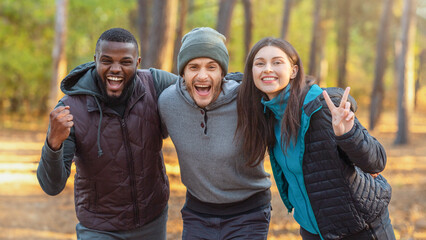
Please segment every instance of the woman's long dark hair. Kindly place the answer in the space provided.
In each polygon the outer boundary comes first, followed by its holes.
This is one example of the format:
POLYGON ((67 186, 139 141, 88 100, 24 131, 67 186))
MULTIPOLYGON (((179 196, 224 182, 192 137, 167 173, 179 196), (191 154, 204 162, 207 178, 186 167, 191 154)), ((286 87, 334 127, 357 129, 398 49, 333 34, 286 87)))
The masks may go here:
POLYGON ((289 146, 291 139, 296 140, 300 126, 301 112, 304 98, 308 90, 306 86, 304 71, 302 63, 298 54, 292 45, 283 39, 273 38, 269 38, 262 39, 254 45, 247 57, 245 65, 243 80, 238 93, 237 101, 238 121, 236 135, 243 138, 243 148, 245 155, 248 160, 247 165, 252 166, 256 166, 262 162, 267 148, 271 148, 275 145, 274 125, 276 121, 272 112, 268 108, 264 113, 264 107, 261 102, 261 98, 268 99, 267 95, 258 89, 254 83, 252 70, 253 66, 254 58, 260 49, 266 46, 274 46, 286 53, 292 66, 298 65, 298 72, 296 77, 290 80, 289 84, 291 84, 290 95, 284 115, 281 124, 281 139, 285 148, 289 146))

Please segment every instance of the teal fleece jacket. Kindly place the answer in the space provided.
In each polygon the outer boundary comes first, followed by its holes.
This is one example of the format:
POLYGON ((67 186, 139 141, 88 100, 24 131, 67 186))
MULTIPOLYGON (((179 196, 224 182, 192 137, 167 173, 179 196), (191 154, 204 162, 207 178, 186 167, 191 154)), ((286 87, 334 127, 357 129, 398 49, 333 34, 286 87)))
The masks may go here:
MULTIPOLYGON (((296 143, 291 142, 287 149, 282 149, 284 145, 281 138, 281 123, 287 104, 290 93, 290 84, 278 96, 268 101, 264 101, 262 98, 262 103, 272 111, 277 121, 274 128, 276 139, 276 143, 273 149, 275 158, 288 183, 288 197, 291 204, 294 208, 294 219, 305 229, 314 234, 318 234, 319 232, 315 218, 306 190, 304 182, 302 166, 304 150, 304 140, 306 132, 309 127, 309 121, 312 114, 308 116, 302 109, 302 114, 299 133, 296 143)), ((304 104, 305 105, 322 93, 322 89, 318 85, 313 85, 305 97, 304 104)), ((281 181, 282 179, 276 177, 277 181, 281 181)))

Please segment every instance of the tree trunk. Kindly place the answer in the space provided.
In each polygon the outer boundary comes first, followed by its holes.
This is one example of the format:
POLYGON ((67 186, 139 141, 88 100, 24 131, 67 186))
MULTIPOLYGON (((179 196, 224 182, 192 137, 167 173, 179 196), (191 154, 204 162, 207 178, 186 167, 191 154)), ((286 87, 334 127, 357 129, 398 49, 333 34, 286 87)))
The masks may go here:
POLYGON ((177 58, 181 45, 181 40, 183 36, 183 32, 185 28, 186 18, 188 10, 188 0, 181 0, 180 3, 179 10, 180 8, 179 15, 179 19, 178 26, 176 31, 176 35, 174 45, 173 64, 173 71, 175 74, 179 74, 177 68, 177 58))
POLYGON ((245 17, 245 22, 244 41, 244 57, 243 62, 245 62, 245 60, 249 51, 250 51, 252 38, 253 19, 252 4, 252 0, 243 0, 244 9, 245 17))
POLYGON ((317 59, 317 55, 319 48, 320 33, 321 9, 321 0, 315 0, 315 5, 313 10, 314 14, 313 21, 312 36, 310 50, 309 71, 309 75, 313 76, 316 80, 318 78, 317 73, 317 69, 316 67, 318 62, 317 59))
POLYGON ((144 66, 144 61, 147 55, 148 46, 149 42, 149 17, 151 2, 150 0, 138 0, 138 30, 140 46, 140 55, 142 59, 142 66, 144 66))
POLYGON ((384 86, 383 79, 386 68, 387 62, 387 57, 386 53, 388 38, 390 19, 392 14, 392 10, 393 0, 383 0, 383 9, 381 18, 380 23, 380 27, 377 40, 377 51, 375 75, 374 80, 373 87, 371 95, 369 127, 372 131, 378 122, 379 121, 383 106, 384 92, 384 86))
POLYGON ((66 53, 65 49, 67 33, 67 10, 68 0, 56 0, 56 6, 55 29, 55 37, 52 55, 53 69, 50 84, 49 107, 51 108, 55 107, 57 103, 60 98, 61 94, 59 94, 60 84, 61 80, 66 76, 67 70, 66 53))
POLYGON ((426 49, 423 49, 420 54, 419 57, 419 64, 417 78, 415 84, 415 88, 414 107, 415 111, 417 108, 418 91, 420 88, 420 79, 426 79, 426 76, 424 76, 424 69, 426 69, 426 49))
POLYGON ((413 60, 413 50, 415 30, 415 8, 416 4, 415 0, 404 0, 404 7, 401 22, 401 46, 400 61, 398 64, 398 104, 397 102, 398 110, 398 128, 395 141, 395 144, 399 145, 408 143, 408 131, 409 133, 408 124, 409 116, 411 113, 413 105, 414 91, 413 60))
POLYGON ((230 28, 233 10, 236 2, 236 0, 220 0, 219 12, 218 13, 217 23, 216 30, 224 35, 228 42, 229 36, 230 28))
POLYGON ((143 68, 152 67, 161 69, 165 71, 172 72, 173 50, 173 44, 175 39, 177 10, 177 0, 156 0, 153 4, 151 13, 153 13, 151 25, 149 31, 149 42, 148 53, 143 63, 143 68))
POLYGON ((292 0, 285 0, 284 9, 283 13, 284 12, 283 16, 281 32, 281 37, 282 39, 286 39, 289 25, 292 4, 292 0))
POLYGON ((343 88, 347 87, 346 72, 347 56, 349 45, 349 39, 350 17, 350 10, 349 12, 351 1, 349 0, 339 0, 338 3, 339 6, 337 10, 338 11, 338 34, 337 38, 338 52, 338 58, 337 62, 338 68, 338 73, 337 86, 343 88))
POLYGON ((316 74, 317 80, 316 78, 316 83, 322 87, 327 87, 327 82, 322 80, 327 79, 329 62, 327 58, 325 49, 327 34, 329 30, 333 12, 333 7, 334 1, 324 1, 322 7, 321 7, 323 15, 320 17, 319 32, 318 48, 319 60, 318 66, 316 67, 317 71, 316 74))

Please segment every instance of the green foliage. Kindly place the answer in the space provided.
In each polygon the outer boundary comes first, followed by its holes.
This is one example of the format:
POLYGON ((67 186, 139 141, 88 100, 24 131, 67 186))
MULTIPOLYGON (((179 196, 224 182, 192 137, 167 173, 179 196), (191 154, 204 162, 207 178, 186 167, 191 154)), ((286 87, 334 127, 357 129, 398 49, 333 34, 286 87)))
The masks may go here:
MULTIPOLYGON (((3 78, 0 82, 0 88, 4 90, 0 98, 0 110, 6 110, 17 113, 37 113, 44 110, 48 96, 52 69, 52 49, 54 40, 55 10, 55 0, 24 1, 2 0, 0 4, 0 70, 3 78)), ((88 0, 84 1, 68 1, 68 30, 66 48, 68 64, 68 70, 84 62, 92 61, 96 42, 98 37, 104 30, 114 27, 122 27, 130 30, 136 34, 135 24, 131 24, 128 12, 137 7, 137 1, 131 0, 112 1, 88 0)))
POLYGON ((22 112, 26 110, 38 109, 44 103, 40 100, 47 96, 50 77, 51 61, 51 43, 53 40, 53 19, 55 10, 51 0, 25 1, 4 0, 0 2, 0 70, 2 73, 2 81, 0 81, 0 87, 4 93, 0 96, 1 102, 7 105, 0 108, 9 107, 12 112, 22 112), (26 101, 29 109, 21 108, 26 101))
POLYGON ((120 27, 127 29, 137 36, 137 30, 133 21, 137 19, 132 19, 130 13, 132 10, 137 9, 137 0, 131 0, 110 1, 96 0, 86 0, 84 1, 69 1, 68 37, 67 42, 67 49, 68 67, 73 68, 85 62, 92 61, 95 50, 96 42, 100 35, 109 28, 120 27))
MULTIPOLYGON (((0 87, 3 93, 0 97, 0 111, 5 110, 24 113, 43 110, 48 94, 52 69, 52 49, 54 40, 55 8, 55 0, 20 1, 12 0, 1 0, 0 5, 0 69, 2 76, 0 87)), ((138 0, 107 1, 99 0, 68 0, 68 28, 66 48, 68 71, 80 64, 92 60, 97 39, 102 32, 111 27, 124 27, 137 35, 138 0)), ((348 84, 352 86, 352 93, 361 103, 360 97, 368 100, 374 76, 377 40, 383 1, 360 0, 351 2, 350 44, 347 71, 348 84)), ((309 64, 309 57, 314 11, 314 0, 295 0, 292 9, 287 39, 298 50, 306 71, 309 64)), ((284 0, 252 0, 253 16, 253 28, 252 45, 262 38, 270 36, 279 37, 282 23, 284 0)), ((325 81, 328 86, 335 86, 337 76, 336 15, 339 10, 335 0, 323 0, 322 4, 325 18, 326 35, 324 53, 328 68, 325 81)), ((244 11, 241 1, 237 1, 232 18, 230 36, 227 43, 230 54, 230 71, 244 71, 244 11)), ((190 4, 185 26, 184 33, 195 27, 206 26, 215 28, 219 6, 219 0, 189 0, 190 4)), ((385 91, 394 90, 394 40, 400 37, 400 25, 403 1, 394 1, 393 12, 388 42, 388 53, 389 61, 385 76, 385 91)), ((426 19, 418 16, 418 29, 415 52, 418 54, 424 47, 425 25, 426 19)))
POLYGON ((184 34, 194 28, 199 27, 208 27, 215 28, 216 24, 216 19, 218 12, 219 8, 217 0, 193 0, 193 6, 189 6, 189 9, 186 21, 186 28, 184 34))
POLYGON ((244 10, 242 4, 238 3, 234 8, 233 17, 231 23, 231 27, 230 36, 228 40, 228 49, 230 57, 229 72, 243 72, 244 68, 245 57, 244 48, 244 10))

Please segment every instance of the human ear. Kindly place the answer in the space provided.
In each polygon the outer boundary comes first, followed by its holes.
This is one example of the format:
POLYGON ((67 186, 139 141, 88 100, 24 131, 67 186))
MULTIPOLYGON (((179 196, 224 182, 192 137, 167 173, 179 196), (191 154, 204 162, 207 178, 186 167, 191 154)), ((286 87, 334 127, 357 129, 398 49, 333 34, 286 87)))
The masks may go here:
POLYGON ((138 57, 137 61, 135 62, 137 63, 136 66, 137 67, 140 65, 141 61, 141 57, 138 57))
POLYGON ((290 78, 292 79, 296 77, 299 69, 298 65, 293 65, 292 68, 292 73, 290 78))

